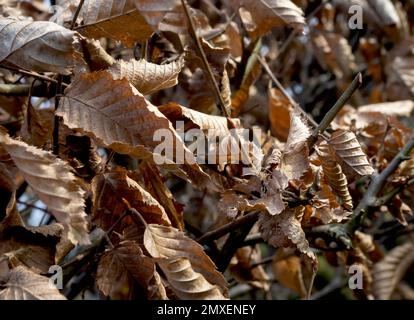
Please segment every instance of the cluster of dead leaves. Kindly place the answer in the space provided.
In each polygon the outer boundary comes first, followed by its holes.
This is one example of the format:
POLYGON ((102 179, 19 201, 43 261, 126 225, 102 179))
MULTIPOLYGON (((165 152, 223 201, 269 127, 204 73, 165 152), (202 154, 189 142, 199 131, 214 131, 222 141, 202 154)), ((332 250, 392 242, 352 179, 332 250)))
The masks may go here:
POLYGON ((334 230, 349 225, 373 174, 383 171, 412 135, 410 124, 414 97, 412 4, 395 1, 338 1, 320 6, 320 1, 254 0, 209 1, 153 0, 85 0, 56 1, 59 9, 51 14, 41 1, 0 1, 0 118, 0 299, 62 299, 72 294, 70 284, 80 272, 92 275, 96 282, 79 285, 112 299, 226 299, 237 296, 238 285, 247 283, 250 291, 265 292, 274 298, 287 298, 276 291, 282 285, 304 299, 320 289, 313 286, 320 260, 343 271, 342 278, 347 277, 347 268, 356 263, 364 272, 364 288, 354 293, 357 298, 413 297, 412 291, 402 279, 414 260, 412 240, 403 235, 401 244, 389 246, 389 228, 393 218, 406 227, 410 221, 414 160, 405 161, 388 180, 379 198, 400 189, 387 200, 374 205, 358 230, 342 236, 350 241, 344 243, 334 230), (260 62, 266 52, 271 61, 270 67, 294 95, 299 94, 302 107, 319 120, 360 69, 365 69, 364 86, 336 117, 329 130, 317 136, 317 144, 311 143, 316 129, 304 111, 282 91, 271 86, 260 62), (212 150, 201 153, 183 138, 192 128, 223 140, 244 128, 251 129, 252 135, 259 132, 257 144, 245 139, 237 157, 249 160, 236 164, 227 157, 217 157, 215 164, 205 164, 212 150), (250 232, 253 244, 238 243, 226 273, 214 264, 225 252, 228 235, 201 245, 196 240, 204 233, 223 226, 251 212, 258 212, 258 220, 250 232), (158 142, 153 135, 161 129, 173 136, 171 148, 184 154, 184 164, 174 158, 162 165, 156 164, 158 142), (366 33, 351 33, 344 28, 344 17, 353 3, 363 6, 366 33), (62 266, 66 288, 62 294, 47 279, 49 267, 56 264, 62 266), (47 222, 34 227, 29 221, 39 212, 38 205, 43 204, 47 222), (304 16, 315 8, 312 23, 304 16), (271 269, 262 265, 270 257, 271 269), (318 235, 314 230, 327 230, 318 235))

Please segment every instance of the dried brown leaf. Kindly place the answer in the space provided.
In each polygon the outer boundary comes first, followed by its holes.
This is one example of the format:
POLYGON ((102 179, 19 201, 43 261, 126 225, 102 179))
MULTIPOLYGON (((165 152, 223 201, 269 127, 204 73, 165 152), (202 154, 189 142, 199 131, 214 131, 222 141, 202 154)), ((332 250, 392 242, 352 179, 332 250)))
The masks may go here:
POLYGON ((226 282, 222 274, 217 271, 215 266, 199 244, 186 236, 180 231, 174 228, 151 224, 146 227, 144 238, 144 246, 153 258, 155 258, 166 276, 175 294, 181 299, 225 299, 228 295, 226 282))
POLYGON ((338 203, 348 210, 352 210, 353 206, 351 197, 348 188, 348 183, 346 177, 343 173, 340 165, 335 161, 334 157, 331 153, 328 144, 324 141, 315 148, 321 161, 324 175, 324 176, 336 197, 337 197, 338 203))
POLYGON ((75 62, 75 44, 78 40, 77 33, 64 28, 54 23, 45 21, 17 20, 6 18, 0 18, 0 42, 2 45, 0 48, 0 62, 6 62, 21 68, 41 72, 54 72, 64 74, 70 74, 75 62))
MULTIPOLYGON (((163 285, 159 282, 159 286, 156 290, 158 294, 150 290, 150 283, 157 280, 153 279, 156 275, 155 264, 152 258, 145 256, 138 244, 132 241, 122 241, 119 245, 112 249, 107 250, 101 258, 98 265, 96 280, 97 285, 104 295, 111 297, 111 299, 130 299, 134 297, 134 284, 137 283, 148 295, 162 297, 162 299, 168 299, 163 285)), ((151 290, 156 289, 151 287, 151 290)))
POLYGON ((18 266, 10 271, 8 282, 0 286, 5 288, 0 293, 0 300, 67 300, 49 280, 49 278, 38 275, 22 266, 18 266))
POLYGON ((371 175, 374 171, 367 159, 366 155, 363 151, 361 146, 353 132, 344 130, 338 130, 333 133, 328 141, 328 143, 332 148, 335 152, 336 156, 341 162, 343 170, 353 171, 361 176, 371 175))
POLYGON ((68 233, 69 240, 74 243, 89 244, 89 239, 87 229, 87 224, 86 215, 84 211, 84 192, 73 174, 69 165, 65 162, 57 158, 51 153, 26 144, 24 142, 10 138, 7 134, 0 133, 0 141, 8 152, 30 186, 37 195, 41 201, 45 203, 50 211, 55 217, 57 221, 63 224, 68 233))
POLYGON ((296 4, 289 0, 233 0, 229 2, 235 11, 241 9, 241 16, 247 30, 251 33, 254 38, 266 34, 272 27, 279 27, 287 25, 300 32, 303 31, 304 27, 306 24, 303 11, 296 4))
POLYGON ((173 10, 177 6, 182 3, 178 0, 134 0, 136 7, 141 15, 143 16, 147 23, 151 26, 154 31, 159 31, 159 25, 167 14, 173 10))
POLYGON ((285 287, 289 288, 298 294, 301 298, 305 298, 309 293, 311 289, 313 278, 308 278, 309 270, 305 270, 308 265, 304 262, 302 258, 293 254, 285 249, 278 249, 274 257, 271 265, 272 271, 274 275, 276 280, 285 287))
POLYGON ((142 42, 146 40, 152 35, 153 31, 144 18, 135 7, 134 0, 86 0, 82 7, 80 15, 83 23, 76 28, 81 33, 89 37, 97 39, 102 37, 106 37, 123 42, 127 46, 131 47, 137 42, 142 42))
POLYGON ((126 78, 141 94, 148 95, 156 92, 160 90, 169 88, 178 84, 178 76, 184 65, 184 61, 181 57, 179 60, 169 63, 170 64, 159 65, 149 62, 143 59, 139 60, 131 60, 127 62, 122 60, 118 61, 109 68, 109 70, 115 80, 126 78))
POLYGON ((156 166, 147 161, 143 161, 140 165, 140 173, 142 174, 144 182, 146 189, 160 204, 165 210, 171 222, 172 226, 180 230, 184 230, 184 226, 183 207, 180 203, 176 202, 171 192, 165 184, 164 181, 165 180, 156 166))
POLYGON ((412 114, 414 107, 414 102, 410 100, 402 100, 400 101, 388 102, 371 104, 358 107, 358 114, 365 113, 374 112, 378 112, 383 115, 392 116, 403 116, 408 117, 412 114))
POLYGON ((372 291, 375 299, 386 300, 390 299, 393 292, 403 277, 408 268, 414 261, 414 247, 412 243, 406 243, 396 247, 387 254, 384 259, 375 264, 373 268, 373 280, 372 291))
POLYGON ((278 247, 292 247, 296 248, 301 252, 313 258, 315 257, 312 251, 310 250, 308 241, 306 239, 304 231, 303 232, 298 216, 303 215, 304 206, 300 206, 298 207, 285 209, 282 213, 272 216, 266 213, 260 215, 259 224, 263 239, 273 246, 278 247))
POLYGON ((209 182, 208 177, 196 163, 195 159, 176 132, 167 118, 154 106, 141 95, 126 79, 120 80, 114 80, 108 72, 102 71, 93 73, 76 76, 71 84, 65 91, 56 114, 63 117, 64 122, 70 129, 78 129, 97 141, 97 143, 122 154, 126 154, 140 158, 156 158, 157 162, 171 164, 174 168, 178 168, 173 161, 177 160, 178 155, 182 155, 184 164, 179 167, 186 173, 183 175, 198 186, 206 186, 209 182), (165 143, 161 143, 155 137, 157 132, 167 136, 165 143), (165 150, 165 155, 160 154, 165 150))
POLYGON ((290 125, 289 134, 282 155, 280 167, 281 172, 283 172, 289 180, 294 179, 299 179, 309 167, 309 152, 307 142, 307 140, 311 133, 309 128, 302 119, 300 115, 296 111, 292 110, 290 116, 290 125))
POLYGON ((52 109, 42 109, 38 110, 33 107, 31 103, 28 103, 26 114, 23 125, 22 124, 21 134, 24 141, 31 145, 41 148, 45 147, 52 139, 54 112, 52 109))
POLYGON ((293 107, 288 100, 282 93, 281 91, 275 88, 269 88, 268 93, 268 100, 269 118, 271 126, 271 131, 273 135, 283 142, 287 141, 289 133, 290 125, 290 114, 293 107))
POLYGON ((0 244, 0 256, 7 257, 9 264, 15 267, 19 265, 22 265, 37 273, 47 274, 51 265, 55 265, 56 246, 60 239, 63 228, 61 225, 57 224, 47 225, 48 226, 26 228, 22 226, 9 226, 6 230, 2 232, 0 244))

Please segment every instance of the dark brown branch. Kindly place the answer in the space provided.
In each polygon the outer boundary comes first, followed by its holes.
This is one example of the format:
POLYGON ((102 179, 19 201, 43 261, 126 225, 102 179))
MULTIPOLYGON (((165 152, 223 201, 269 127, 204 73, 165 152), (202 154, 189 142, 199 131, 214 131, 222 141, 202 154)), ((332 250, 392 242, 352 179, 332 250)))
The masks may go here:
POLYGON ((222 249, 215 261, 217 268, 220 272, 224 272, 227 268, 232 258, 238 249, 240 245, 244 240, 249 233, 251 229, 257 221, 258 213, 256 213, 256 216, 254 216, 249 220, 240 225, 236 230, 232 231, 224 244, 222 249))
POLYGON ((259 212, 251 212, 238 219, 235 220, 223 226, 211 231, 206 233, 201 237, 196 240, 201 244, 204 244, 214 240, 216 240, 220 238, 228 233, 233 231, 239 228, 243 225, 249 222, 253 221, 255 222, 259 216, 259 212))

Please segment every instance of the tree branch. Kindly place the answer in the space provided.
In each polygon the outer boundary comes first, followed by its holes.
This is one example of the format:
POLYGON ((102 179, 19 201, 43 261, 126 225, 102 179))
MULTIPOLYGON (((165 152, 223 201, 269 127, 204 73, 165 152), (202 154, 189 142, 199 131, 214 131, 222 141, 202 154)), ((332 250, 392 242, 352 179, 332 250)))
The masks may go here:
POLYGON ((223 226, 211 231, 204 234, 204 235, 197 239, 197 242, 201 244, 205 244, 214 240, 216 240, 222 237, 228 233, 233 231, 237 229, 246 223, 253 221, 255 222, 258 218, 259 214, 259 212, 252 212, 247 214, 242 217, 235 220, 223 226))
MULTIPOLYGON (((377 196, 384 186, 386 182, 388 177, 394 172, 403 161, 410 159, 410 153, 414 147, 414 135, 393 159, 387 167, 378 175, 373 176, 370 184, 367 190, 354 212, 355 217, 352 221, 355 219, 360 219, 360 216, 370 208, 377 205, 377 196)), ((352 226, 353 229, 357 226, 352 226)), ((356 221, 352 222, 355 223, 356 221)))
POLYGON ((338 113, 353 94, 360 86, 362 83, 362 76, 359 72, 355 78, 354 78, 352 82, 340 97, 334 105, 328 112, 314 131, 309 139, 309 148, 311 149, 316 142, 320 134, 322 134, 328 127, 338 113))

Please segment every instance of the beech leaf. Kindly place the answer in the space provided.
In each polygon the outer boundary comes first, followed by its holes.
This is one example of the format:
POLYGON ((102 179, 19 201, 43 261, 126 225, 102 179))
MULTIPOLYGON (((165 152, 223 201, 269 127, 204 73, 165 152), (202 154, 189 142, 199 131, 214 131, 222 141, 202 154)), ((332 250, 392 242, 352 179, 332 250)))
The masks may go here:
POLYGON ((42 21, 18 20, 0 17, 0 43, 2 44, 0 48, 0 62, 6 62, 21 68, 41 72, 54 72, 67 75, 71 73, 75 63, 75 45, 78 41, 78 34, 60 26, 52 22, 42 21))
POLYGON ((84 211, 84 191, 80 186, 67 163, 57 158, 51 153, 26 144, 24 142, 10 138, 7 134, 0 133, 0 142, 8 152, 27 182, 40 199, 45 203, 58 222, 62 223, 68 233, 69 240, 74 244, 78 243, 85 244, 89 244, 86 215, 84 211))
POLYGON ((332 148, 334 150, 337 157, 348 169, 356 173, 361 176, 371 175, 374 171, 368 161, 366 156, 361 147, 361 146, 353 132, 344 130, 338 130, 333 133, 328 141, 328 143, 332 148))
POLYGON ((225 299, 228 295, 226 282, 222 274, 217 271, 215 265, 205 253, 200 245, 186 236, 180 231, 174 228, 151 224, 146 227, 144 238, 144 246, 153 258, 157 259, 157 262, 165 274, 175 294, 182 299, 225 299))
POLYGON ((148 95, 156 92, 160 90, 169 88, 175 86, 178 82, 178 76, 185 63, 182 57, 178 60, 164 65, 159 65, 148 62, 144 59, 138 60, 131 60, 127 62, 122 60, 118 61, 111 66, 109 70, 113 76, 113 78, 117 80, 125 78, 143 95, 148 95))
POLYGON ((21 266, 18 266, 10 271, 8 282, 0 286, 5 288, 0 293, 0 300, 67 300, 50 281, 49 278, 38 275, 26 268, 21 266))

